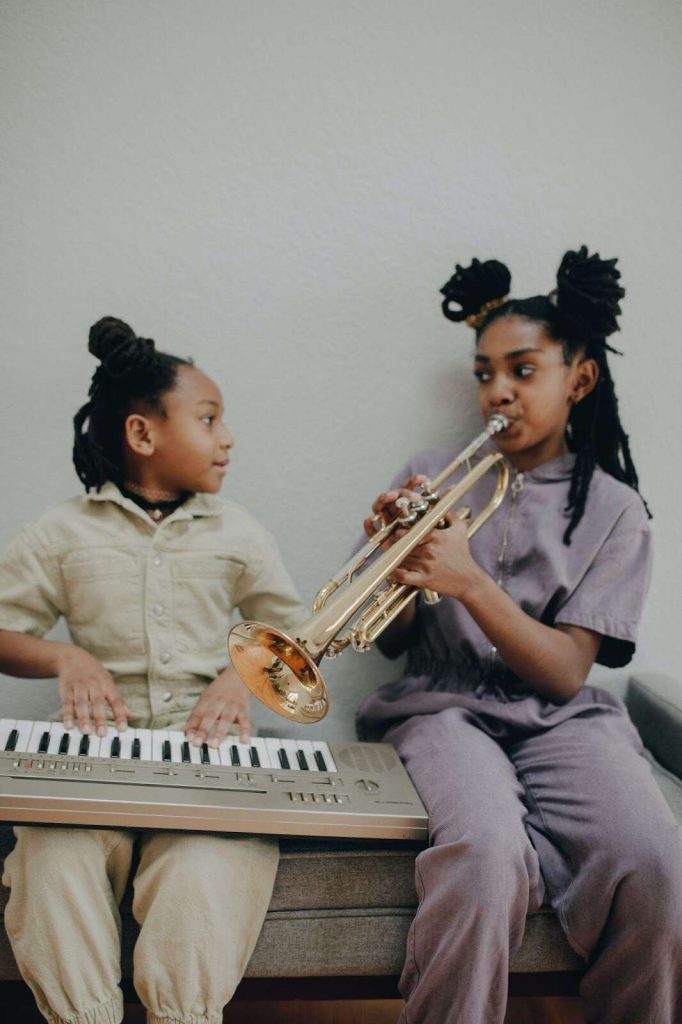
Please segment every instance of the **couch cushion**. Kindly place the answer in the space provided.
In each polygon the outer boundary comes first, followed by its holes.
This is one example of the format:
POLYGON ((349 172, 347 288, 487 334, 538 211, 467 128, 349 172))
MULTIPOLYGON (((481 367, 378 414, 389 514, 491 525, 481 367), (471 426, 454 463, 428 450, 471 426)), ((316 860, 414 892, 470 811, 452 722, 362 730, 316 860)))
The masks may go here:
POLYGON ((640 734, 645 745, 662 766, 682 778, 682 685, 672 677, 659 673, 637 673, 630 678, 625 698, 629 713, 640 734))

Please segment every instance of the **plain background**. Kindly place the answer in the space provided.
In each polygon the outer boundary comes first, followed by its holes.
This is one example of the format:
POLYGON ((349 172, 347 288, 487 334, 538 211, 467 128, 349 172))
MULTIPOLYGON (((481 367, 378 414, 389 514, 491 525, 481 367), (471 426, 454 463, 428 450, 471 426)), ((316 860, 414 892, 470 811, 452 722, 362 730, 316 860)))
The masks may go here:
MULTIPOLYGON (((673 1, 441 0, 5 0, 0 4, 2 356, 0 545, 4 546, 24 523, 81 488, 71 464, 72 416, 85 399, 95 362, 86 351, 88 326, 105 313, 120 316, 167 351, 191 356, 220 384, 237 445, 222 495, 245 503, 275 535, 306 602, 345 559, 372 499, 413 452, 426 446, 464 444, 479 427, 471 369, 473 333, 442 318, 438 291, 459 262, 498 257, 511 268, 513 295, 549 292, 563 251, 585 243, 605 257, 618 256, 627 293, 612 368, 643 491, 655 514, 656 564, 636 665, 673 670, 679 661, 679 441, 682 373, 679 316, 681 7, 673 1)), ((344 706, 344 683, 359 676, 365 690, 397 675, 398 665, 348 652, 328 669, 334 699, 344 706)), ((0 686, 3 714, 37 718, 55 704, 55 683, 26 681, 0 686)))

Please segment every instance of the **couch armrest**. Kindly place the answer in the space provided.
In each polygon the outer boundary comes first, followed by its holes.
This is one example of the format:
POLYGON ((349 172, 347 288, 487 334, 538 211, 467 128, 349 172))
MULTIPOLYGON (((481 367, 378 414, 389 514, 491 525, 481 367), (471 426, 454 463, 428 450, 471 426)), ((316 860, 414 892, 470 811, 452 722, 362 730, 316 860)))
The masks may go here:
POLYGON ((629 680, 625 700, 628 711, 644 743, 659 763, 682 779, 682 683, 668 675, 652 672, 633 674, 629 680))

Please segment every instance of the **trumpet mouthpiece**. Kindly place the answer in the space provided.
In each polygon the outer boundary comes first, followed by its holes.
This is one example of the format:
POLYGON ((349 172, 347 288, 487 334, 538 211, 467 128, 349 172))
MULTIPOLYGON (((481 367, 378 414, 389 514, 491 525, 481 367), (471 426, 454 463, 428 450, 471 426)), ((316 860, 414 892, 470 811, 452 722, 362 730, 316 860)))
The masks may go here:
POLYGON ((489 417, 487 424, 487 428, 491 435, 506 429, 509 425, 509 420, 504 414, 496 413, 489 417))

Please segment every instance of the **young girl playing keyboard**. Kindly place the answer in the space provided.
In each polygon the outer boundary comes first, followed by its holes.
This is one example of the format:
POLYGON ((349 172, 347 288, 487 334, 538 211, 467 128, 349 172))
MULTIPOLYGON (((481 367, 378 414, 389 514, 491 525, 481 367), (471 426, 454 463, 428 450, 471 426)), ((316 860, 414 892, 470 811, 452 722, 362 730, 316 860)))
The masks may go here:
MULTIPOLYGON (((504 413, 510 425, 491 442, 512 464, 511 484, 501 508, 468 544, 464 524, 450 517, 450 529, 434 530, 394 574, 399 582, 441 593, 441 604, 411 603, 383 635, 380 646, 391 657, 408 649, 407 675, 372 694, 360 708, 358 722, 361 739, 384 739, 395 744, 430 814, 430 845, 415 861, 419 906, 411 928, 401 986, 405 1024, 503 1024, 510 956, 521 946, 527 912, 539 909, 546 891, 572 947, 586 962, 580 992, 588 1024, 679 1024, 682 1018, 682 832, 657 787, 622 702, 608 691, 584 683, 592 662, 621 667, 630 661, 650 569, 650 534, 607 360, 607 336, 616 329, 622 291, 614 260, 601 260, 584 249, 564 255, 552 294, 509 300, 510 272, 496 260, 459 268, 443 290, 445 315, 476 327, 475 371, 482 414, 504 413)), ((374 504, 374 513, 395 517, 395 500, 449 465, 453 452, 429 451, 418 454, 374 504)), ((487 503, 493 484, 490 478, 477 484, 465 502, 478 511, 487 503)), ((364 529, 373 534, 372 516, 364 529)))
MULTIPOLYGON (((217 385, 190 362, 162 352, 120 320, 106 317, 90 329, 89 350, 99 361, 86 403, 75 416, 74 465, 87 492, 52 509, 21 533, 0 562, 0 670, 17 677, 58 678, 63 723, 97 742, 108 742, 114 725, 124 745, 128 726, 184 733, 193 758, 215 752, 234 725, 245 742, 250 730, 248 692, 225 659, 231 609, 288 628, 307 616, 271 537, 241 506, 217 499, 234 441, 223 422, 223 402, 217 385), (68 624, 72 644, 42 639, 62 615, 68 624)), ((269 901, 278 863, 277 839, 146 832, 140 834, 133 909, 140 931, 134 955, 135 986, 152 1024, 218 1024, 253 951, 269 901)), ((131 869, 135 834, 125 830, 16 827, 17 845, 6 861, 3 882, 12 889, 4 920, 18 966, 44 1016, 54 1024, 118 1024, 124 1014, 120 980, 120 904, 131 869)))

